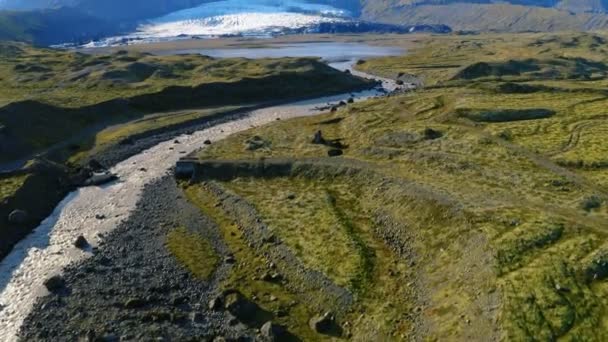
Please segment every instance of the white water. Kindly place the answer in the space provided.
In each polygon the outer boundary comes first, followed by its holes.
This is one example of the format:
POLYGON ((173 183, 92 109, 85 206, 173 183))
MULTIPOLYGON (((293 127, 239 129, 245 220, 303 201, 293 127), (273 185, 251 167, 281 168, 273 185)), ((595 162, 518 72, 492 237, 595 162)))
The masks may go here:
MULTIPOLYGON (((315 107, 347 99, 351 94, 344 94, 252 111, 248 116, 199 131, 193 134, 178 137, 181 143, 177 145, 173 143, 173 139, 159 144, 116 165, 111 171, 120 176, 120 181, 107 186, 82 188, 68 195, 57 207, 50 217, 25 239, 20 242, 14 249, 0 264, 0 328, 0 341, 8 342, 17 340, 17 334, 23 321, 29 313, 38 297, 48 294, 42 283, 51 276, 59 273, 72 262, 78 262, 92 254, 74 248, 73 243, 78 236, 82 235, 93 245, 97 245, 102 237, 117 227, 122 221, 127 220, 135 208, 145 186, 167 174, 181 156, 180 151, 191 152, 204 147, 204 140, 217 141, 237 132, 275 121, 277 118, 284 119, 318 114, 315 107), (107 216, 106 220, 98 220, 94 217, 99 214, 107 216), (138 171, 142 168, 146 168, 147 172, 138 171)), ((379 95, 378 91, 366 91, 355 94, 356 99, 360 100, 379 95)), ((389 91, 395 89, 396 85, 392 81, 384 80, 382 85, 389 91)), ((343 69, 351 64, 344 62, 334 66, 343 69)), ((354 71, 356 75, 367 76, 354 71)))

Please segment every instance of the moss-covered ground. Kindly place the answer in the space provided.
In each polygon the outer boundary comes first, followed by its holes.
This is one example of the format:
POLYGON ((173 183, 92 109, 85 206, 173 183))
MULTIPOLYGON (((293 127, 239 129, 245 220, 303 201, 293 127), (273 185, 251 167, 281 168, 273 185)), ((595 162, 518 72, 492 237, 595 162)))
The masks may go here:
POLYGON ((119 131, 114 128, 99 135, 101 142, 113 135, 158 128, 200 118, 214 108, 256 104, 272 101, 302 98, 346 91, 365 86, 367 82, 338 71, 313 58, 255 59, 235 58, 217 59, 196 54, 161 56, 138 52, 118 51, 111 54, 89 54, 60 50, 34 48, 25 44, 1 42, 0 77, 0 162, 22 159, 62 143, 67 146, 61 156, 90 147, 87 141, 109 126, 123 124, 119 131), (193 112, 171 115, 186 108, 193 112), (131 123, 133 127, 126 127, 125 123, 131 123), (146 118, 153 113, 154 119, 146 118))
MULTIPOLYGON (((459 36, 422 38, 408 56, 364 61, 358 68, 394 78, 412 74, 424 81, 417 91, 353 104, 334 113, 279 122, 236 134, 199 152, 203 159, 325 158, 331 163, 343 159, 355 160, 384 182, 348 174, 333 178, 299 177, 263 179, 237 179, 222 185, 255 205, 262 218, 308 267, 323 272, 334 282, 358 295, 352 308, 360 320, 348 313, 339 319, 349 327, 353 339, 396 338, 401 335, 431 340, 573 340, 602 341, 608 338, 606 263, 607 176, 604 131, 608 53, 603 34, 542 34, 459 36), (381 232, 395 231, 395 226, 377 219, 385 214, 395 221, 400 241, 406 241, 411 253, 404 256, 394 251, 381 232), (328 146, 311 144, 317 130, 327 139, 341 139, 345 157, 327 158, 328 146), (269 143, 253 152, 244 143, 256 135, 269 143)), ((289 323, 295 333, 312 340, 302 318, 289 323)), ((256 292, 267 291, 264 283, 255 285, 256 292)), ((205 192, 202 186, 191 186, 189 191, 205 192)))
POLYGON ((0 203, 6 199, 14 194, 24 183, 29 175, 18 175, 20 176, 15 176, 0 178, 0 203))

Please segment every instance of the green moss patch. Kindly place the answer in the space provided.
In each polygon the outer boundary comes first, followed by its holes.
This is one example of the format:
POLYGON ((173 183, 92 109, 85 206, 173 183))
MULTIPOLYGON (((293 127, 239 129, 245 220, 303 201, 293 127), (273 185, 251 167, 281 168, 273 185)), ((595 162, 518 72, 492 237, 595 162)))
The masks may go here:
POLYGON ((211 244, 203 237, 196 233, 190 232, 186 228, 180 227, 169 232, 167 236, 166 245, 169 251, 176 257, 178 261, 186 267, 191 273, 200 278, 206 280, 213 274, 218 262, 218 258, 211 244))

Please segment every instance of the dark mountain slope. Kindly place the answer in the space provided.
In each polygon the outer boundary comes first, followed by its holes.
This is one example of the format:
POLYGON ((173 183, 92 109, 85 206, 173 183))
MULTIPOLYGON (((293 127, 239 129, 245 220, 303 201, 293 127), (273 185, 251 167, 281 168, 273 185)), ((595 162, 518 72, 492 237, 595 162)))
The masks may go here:
POLYGON ((68 41, 71 42, 77 42, 118 32, 121 27, 107 21, 94 17, 73 9, 65 8, 57 10, 15 11, 0 11, 0 40, 11 40, 31 42, 37 45, 49 45, 68 41))
MULTIPOLYGON (((604 7, 602 2, 594 1, 595 6, 589 7, 591 1, 582 2, 575 5, 571 0, 569 5, 563 1, 555 4, 558 8, 553 8, 537 6, 528 6, 505 3, 492 3, 482 0, 478 1, 426 0, 416 1, 364 0, 362 15, 363 19, 397 24, 402 23, 429 24, 445 24, 456 30, 491 31, 507 31, 511 32, 532 31, 551 31, 603 29, 608 27, 608 15, 600 12, 604 7), (596 8, 593 12, 585 11, 585 9, 596 8), (569 8, 565 10, 559 8, 569 8)), ((525 1, 527 3, 542 4, 546 1, 525 1)), ((511 1, 513 3, 524 1, 511 1)))

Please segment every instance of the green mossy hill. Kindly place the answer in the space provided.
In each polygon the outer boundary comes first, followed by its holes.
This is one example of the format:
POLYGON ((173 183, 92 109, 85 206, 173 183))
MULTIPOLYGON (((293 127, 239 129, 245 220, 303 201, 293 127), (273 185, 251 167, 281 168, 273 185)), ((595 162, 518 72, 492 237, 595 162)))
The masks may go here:
MULTIPOLYGON (((333 113, 282 121, 238 133, 199 152, 199 158, 214 160, 250 160, 255 165, 275 159, 294 161, 289 171, 260 178, 260 172, 222 180, 221 185, 255 206, 261 218, 307 267, 323 273, 336 284, 357 294, 351 307, 341 317, 356 340, 418 339, 425 340, 606 340, 608 295, 606 246, 608 239, 605 223, 608 218, 608 152, 606 114, 608 80, 603 70, 608 60, 608 50, 595 43, 606 39, 600 34, 543 34, 418 37, 408 56, 373 59, 357 65, 362 69, 395 78, 409 73, 424 79, 426 86, 417 91, 351 104, 333 113), (479 77, 454 77, 476 63, 515 67, 517 72, 479 77), (332 146, 311 143, 318 130, 326 141, 339 141, 344 156, 327 157, 332 146), (266 142, 264 149, 248 149, 246 143, 254 138, 266 142), (394 305, 394 293, 404 292, 403 305, 394 305), (391 278, 408 287, 391 288, 391 278), (540 71, 552 67, 553 78, 540 71)), ((298 312, 283 319, 294 333, 306 340, 315 340, 301 315, 315 310, 298 307, 298 312)), ((206 212, 214 211, 212 193, 201 184, 188 189, 208 199, 208 205, 197 204, 206 212)), ((264 283, 244 283, 242 291, 269 292, 264 283)), ((288 301, 301 295, 281 287, 288 301)), ((241 258, 254 258, 257 252, 244 250, 241 258)), ((230 213, 223 213, 225 222, 233 222, 230 213)))
MULTIPOLYGON (((200 55, 154 56, 149 54, 120 51, 110 55, 93 55, 48 49, 39 49, 16 43, 1 43, 3 56, 0 60, 0 162, 22 158, 79 135, 85 138, 108 126, 141 118, 145 114, 192 108, 204 108, 258 103, 280 99, 284 100, 347 91, 372 85, 367 81, 342 73, 315 59, 296 58, 251 60, 242 58, 216 59, 200 55)), ((80 141, 71 141, 76 146, 80 141)))

